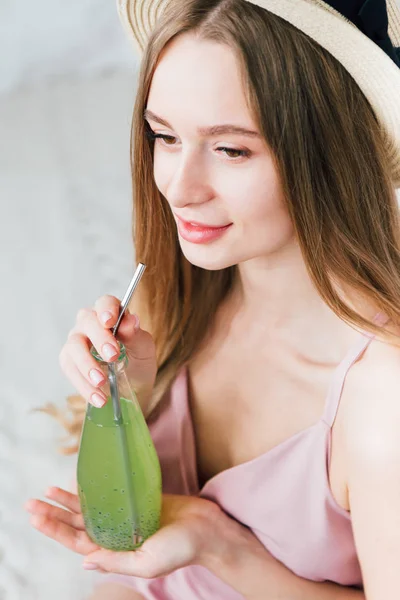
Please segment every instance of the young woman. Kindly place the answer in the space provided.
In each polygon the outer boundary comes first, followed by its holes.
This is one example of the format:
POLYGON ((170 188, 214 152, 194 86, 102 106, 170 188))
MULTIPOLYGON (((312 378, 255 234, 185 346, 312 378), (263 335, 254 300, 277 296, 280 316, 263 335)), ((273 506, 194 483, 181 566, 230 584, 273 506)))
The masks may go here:
MULTIPOLYGON (((384 600, 397 597, 400 589, 400 345, 400 224, 395 188, 400 185, 400 123, 399 14, 393 2, 324 2, 320 0, 158 0, 121 4, 121 16, 138 43, 145 47, 133 123, 134 235, 137 259, 149 266, 131 308, 141 317, 129 313, 121 324, 119 338, 128 347, 130 376, 148 420, 162 466, 165 493, 161 529, 136 552, 114 553, 97 548, 85 533, 77 495, 52 487, 47 496, 64 508, 34 499, 28 505, 34 527, 85 557, 85 566, 112 574, 100 580, 92 598, 164 600, 220 599, 283 600, 384 600), (387 9, 392 22, 387 35, 387 9)), ((104 380, 89 352, 92 343, 106 360, 115 360, 116 342, 110 330, 117 320, 119 299, 105 295, 90 309, 81 310, 61 354, 61 366, 83 398, 99 407, 105 403, 104 380)))

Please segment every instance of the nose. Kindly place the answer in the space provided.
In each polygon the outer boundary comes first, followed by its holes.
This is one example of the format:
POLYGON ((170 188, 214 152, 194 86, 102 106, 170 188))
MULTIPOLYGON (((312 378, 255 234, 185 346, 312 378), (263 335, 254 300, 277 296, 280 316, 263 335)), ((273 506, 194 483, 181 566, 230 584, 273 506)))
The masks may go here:
POLYGON ((174 170, 169 180, 166 192, 167 199, 171 207, 182 208, 191 204, 198 204, 206 202, 214 196, 214 192, 210 180, 210 174, 204 161, 198 152, 182 152, 177 160, 174 170))

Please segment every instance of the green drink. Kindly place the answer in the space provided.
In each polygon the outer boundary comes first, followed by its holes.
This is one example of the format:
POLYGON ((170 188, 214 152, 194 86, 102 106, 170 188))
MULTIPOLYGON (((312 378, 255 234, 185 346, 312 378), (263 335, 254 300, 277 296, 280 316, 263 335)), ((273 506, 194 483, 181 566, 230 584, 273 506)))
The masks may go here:
POLYGON ((83 428, 79 452, 77 473, 79 498, 86 529, 89 536, 99 546, 112 550, 123 551, 133 550, 138 547, 159 528, 162 495, 161 490, 161 475, 159 461, 146 423, 139 405, 126 377, 124 368, 127 360, 123 351, 116 366, 122 417, 120 423, 115 422, 111 398, 101 410, 89 404, 83 428))

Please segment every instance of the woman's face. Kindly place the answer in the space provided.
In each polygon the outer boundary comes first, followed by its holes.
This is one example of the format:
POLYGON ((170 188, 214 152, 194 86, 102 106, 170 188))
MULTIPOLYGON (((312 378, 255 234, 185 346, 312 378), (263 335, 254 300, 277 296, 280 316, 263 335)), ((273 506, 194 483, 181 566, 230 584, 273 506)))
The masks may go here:
POLYGON ((154 148, 154 174, 156 185, 168 202, 177 224, 180 244, 184 254, 191 263, 204 269, 218 270, 250 260, 267 258, 283 249, 293 238, 293 227, 283 200, 282 191, 271 153, 260 133, 247 105, 239 69, 234 54, 228 46, 196 38, 193 34, 186 34, 177 38, 165 49, 153 77, 147 107, 146 116, 150 129, 158 136, 154 148))

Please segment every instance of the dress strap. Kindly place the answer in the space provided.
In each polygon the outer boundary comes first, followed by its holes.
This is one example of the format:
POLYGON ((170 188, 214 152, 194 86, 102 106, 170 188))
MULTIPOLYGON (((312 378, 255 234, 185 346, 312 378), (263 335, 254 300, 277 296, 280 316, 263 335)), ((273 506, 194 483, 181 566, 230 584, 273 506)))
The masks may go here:
MULTIPOLYGON (((334 373, 328 393, 324 412, 323 421, 331 428, 336 417, 346 376, 351 366, 360 358, 376 335, 365 331, 363 331, 360 338, 356 342, 350 349, 343 359, 339 364, 334 373)), ((379 325, 383 325, 388 321, 388 317, 384 314, 380 312, 375 315, 373 321, 379 325)))

